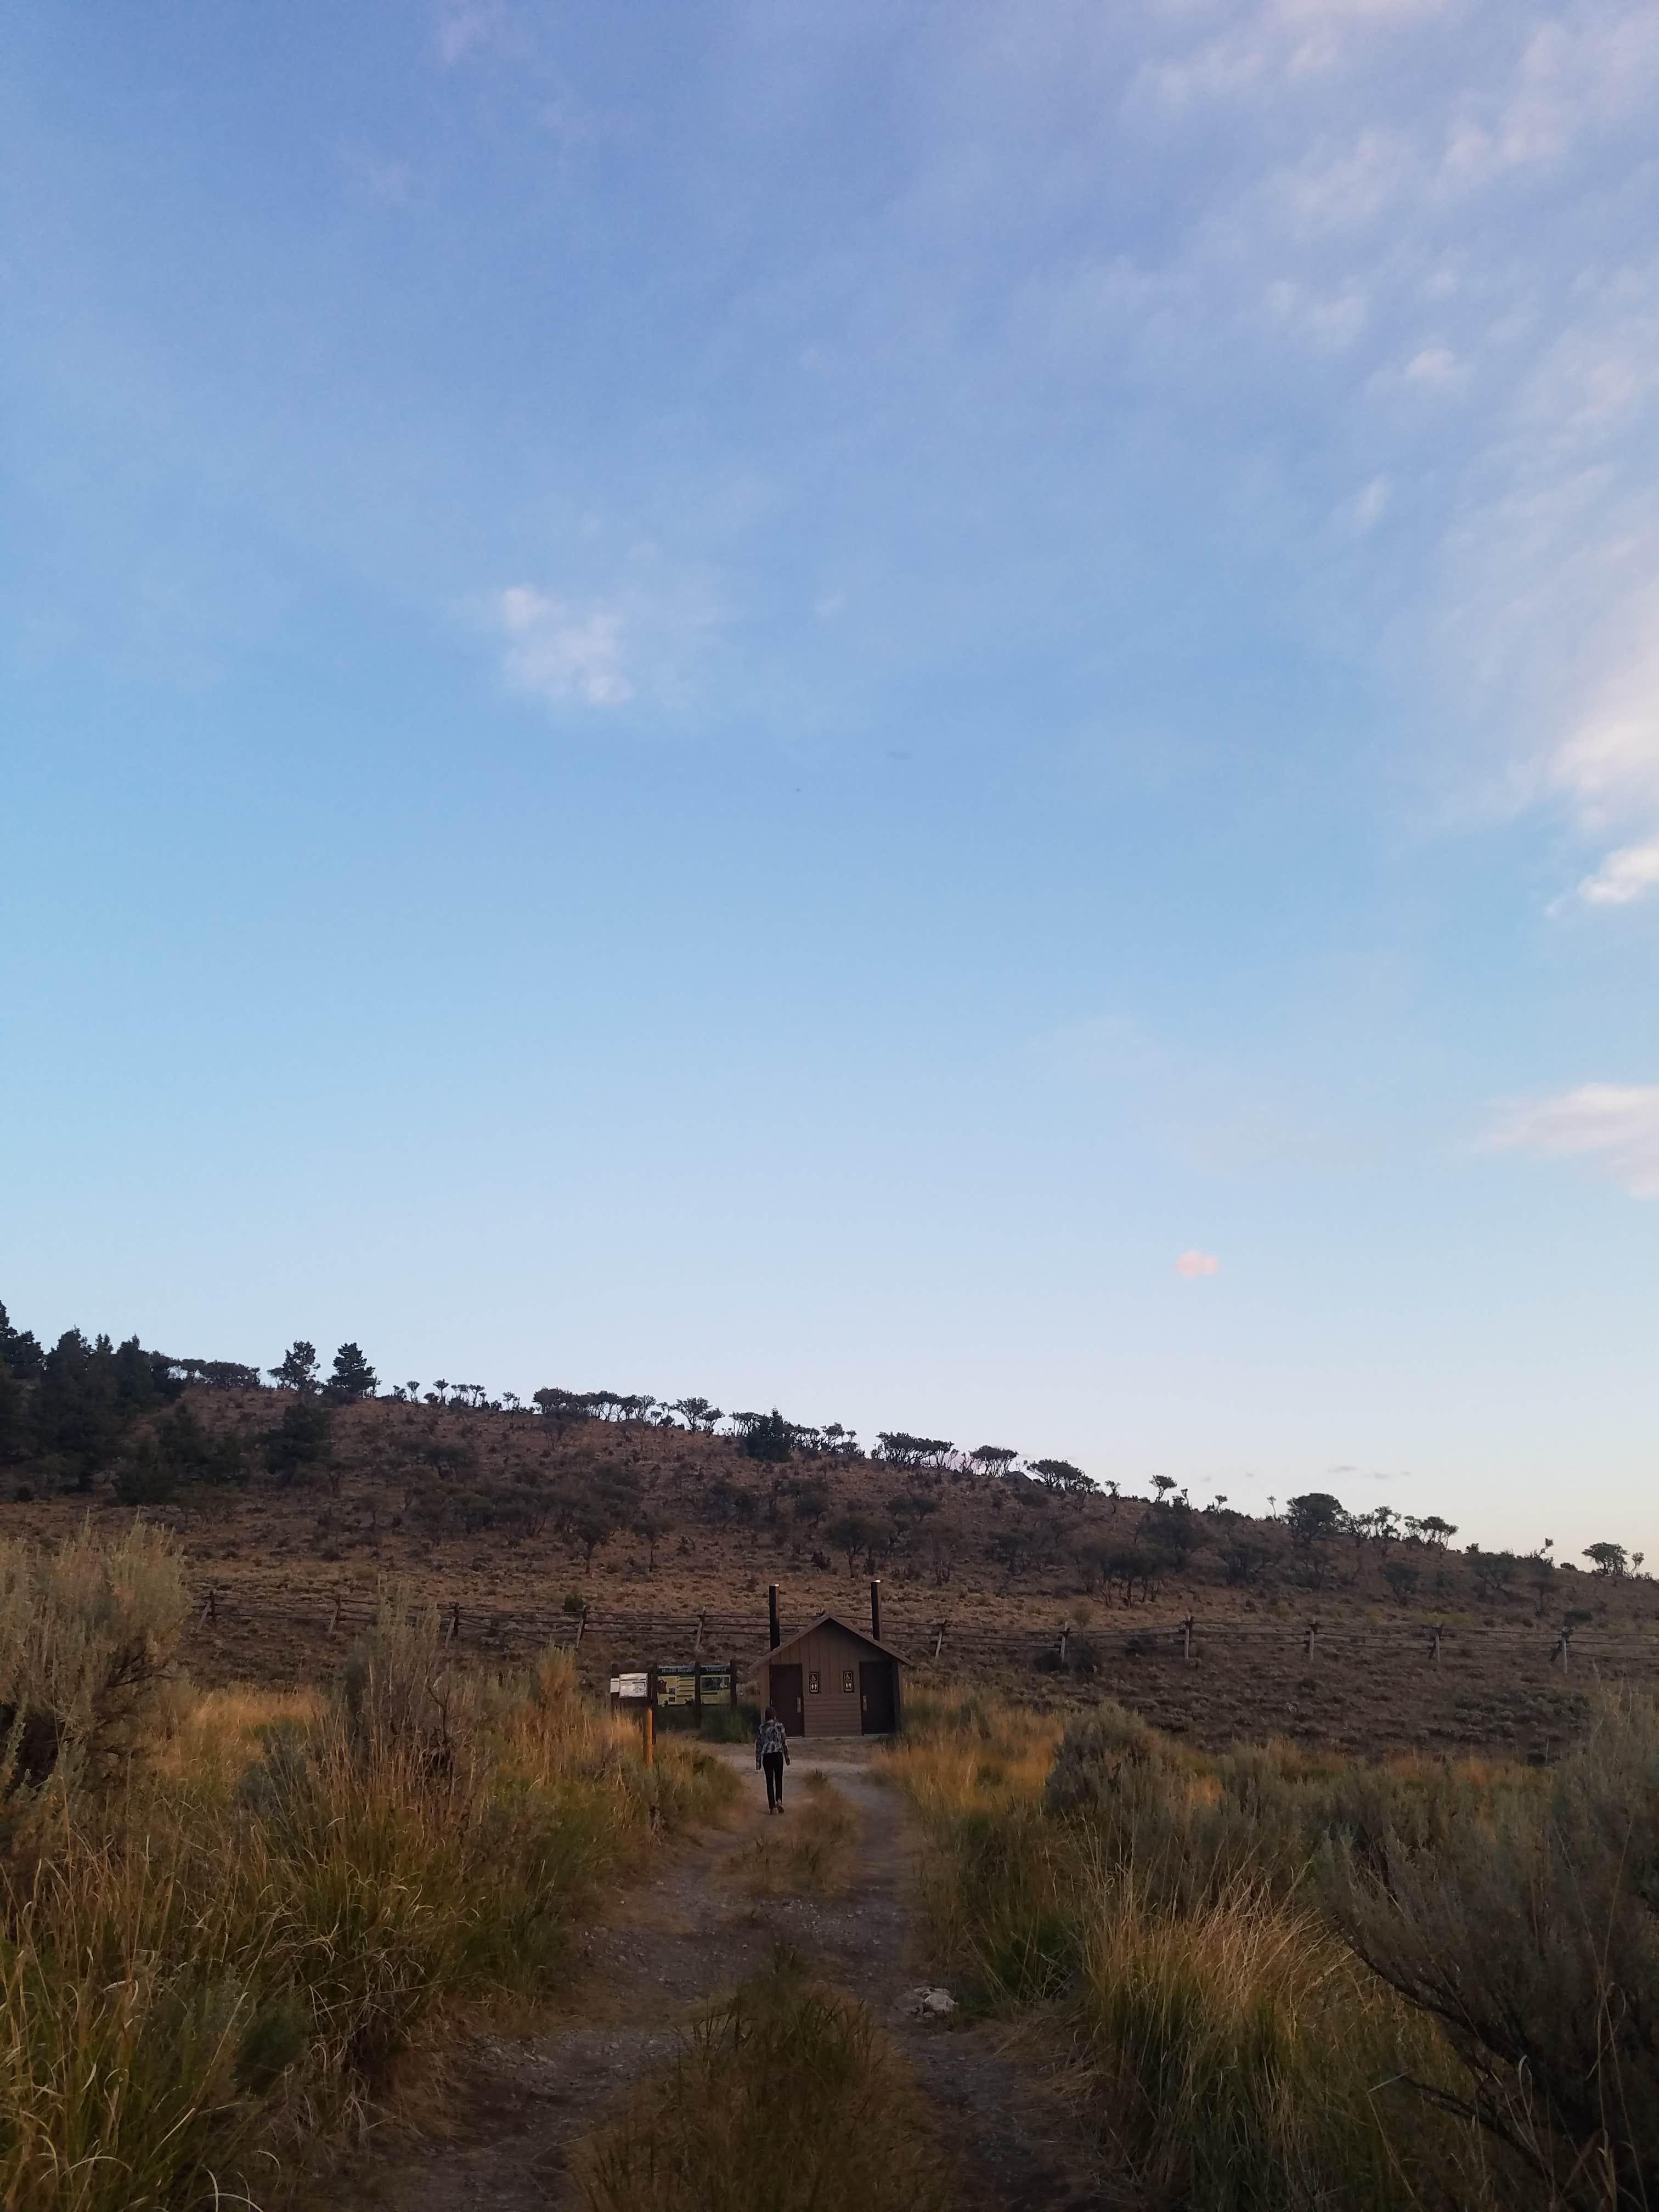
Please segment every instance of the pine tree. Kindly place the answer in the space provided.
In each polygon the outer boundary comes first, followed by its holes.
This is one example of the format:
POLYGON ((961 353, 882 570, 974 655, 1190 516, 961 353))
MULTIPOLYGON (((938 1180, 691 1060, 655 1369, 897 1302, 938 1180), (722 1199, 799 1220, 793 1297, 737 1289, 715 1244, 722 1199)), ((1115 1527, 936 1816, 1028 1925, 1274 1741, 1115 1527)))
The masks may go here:
POLYGON ((302 1398, 315 1391, 318 1380, 318 1359, 314 1346, 304 1340, 296 1340, 284 1354, 281 1362, 268 1371, 278 1386, 291 1389, 302 1398))
POLYGON ((348 1402, 376 1394, 379 1377, 356 1342, 347 1342, 337 1348, 328 1386, 329 1395, 348 1402))

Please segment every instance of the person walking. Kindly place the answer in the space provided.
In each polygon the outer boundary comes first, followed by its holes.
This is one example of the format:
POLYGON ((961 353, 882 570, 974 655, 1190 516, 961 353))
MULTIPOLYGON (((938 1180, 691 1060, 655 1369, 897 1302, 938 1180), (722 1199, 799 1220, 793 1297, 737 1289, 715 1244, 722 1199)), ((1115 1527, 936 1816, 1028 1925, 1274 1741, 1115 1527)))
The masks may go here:
POLYGON ((756 1765, 765 1772, 769 1814, 781 1814, 783 1808, 784 1769, 790 1760, 787 1732, 773 1707, 767 1706, 756 1741, 756 1765))

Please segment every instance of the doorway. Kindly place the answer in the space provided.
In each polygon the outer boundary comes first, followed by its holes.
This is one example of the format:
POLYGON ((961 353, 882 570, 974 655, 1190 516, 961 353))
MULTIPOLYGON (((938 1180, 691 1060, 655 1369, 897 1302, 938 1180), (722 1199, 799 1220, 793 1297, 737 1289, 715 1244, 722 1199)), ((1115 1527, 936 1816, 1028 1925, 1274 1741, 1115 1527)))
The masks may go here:
POLYGON ((769 1669, 770 1702, 787 1735, 797 1737, 804 1735, 803 1669, 799 1665, 791 1666, 772 1666, 769 1669))
POLYGON ((893 1662, 888 1659, 877 1662, 863 1662, 860 1665, 860 1733, 884 1735, 893 1733, 896 1719, 896 1705, 893 1662))

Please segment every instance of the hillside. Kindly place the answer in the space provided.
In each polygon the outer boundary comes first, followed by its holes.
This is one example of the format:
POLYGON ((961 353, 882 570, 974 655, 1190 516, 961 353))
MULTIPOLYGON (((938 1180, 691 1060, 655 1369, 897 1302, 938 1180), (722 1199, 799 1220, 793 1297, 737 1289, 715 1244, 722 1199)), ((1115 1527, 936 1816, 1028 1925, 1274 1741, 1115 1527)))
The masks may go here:
POLYGON ((574 1642, 583 1678, 601 1686, 612 1669, 691 1653, 749 1663, 766 1644, 766 1585, 778 1582, 785 1631, 829 1608, 866 1622, 870 1576, 882 1577, 884 1636, 910 1660, 914 1683, 995 1687, 1048 1706, 1110 1693, 1204 1744, 1274 1734, 1346 1749, 1472 1747, 1550 1758, 1577 1730, 1596 1683, 1659 1680, 1659 1589, 1645 1577, 1455 1549, 1446 1525, 1352 1522, 1326 1498, 1291 1501, 1279 1520, 1103 1493, 1061 1462, 1023 1473, 1008 1453, 965 1456, 937 1439, 893 1437, 868 1456, 841 1437, 744 1415, 739 1431, 639 1400, 545 1391, 540 1406, 376 1396, 254 1387, 249 1370, 222 1367, 212 1384, 173 1380, 88 1465, 38 1495, 42 1461, 13 1452, 5 1528, 44 1538, 80 1519, 143 1510, 177 1529, 200 1605, 185 1653, 204 1681, 302 1682, 331 1672, 386 1577, 458 1613, 462 1647, 492 1667, 527 1657, 550 1638, 574 1642), (1179 1626, 1191 1616, 1190 1659, 1179 1626))

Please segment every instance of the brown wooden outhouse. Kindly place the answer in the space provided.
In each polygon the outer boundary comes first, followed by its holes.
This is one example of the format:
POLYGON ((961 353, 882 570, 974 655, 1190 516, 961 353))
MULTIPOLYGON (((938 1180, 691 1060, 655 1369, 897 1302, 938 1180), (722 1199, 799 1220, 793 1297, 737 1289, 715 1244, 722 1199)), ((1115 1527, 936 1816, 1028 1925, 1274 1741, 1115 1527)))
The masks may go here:
POLYGON ((827 1612, 769 1651, 757 1668, 762 1705, 771 1705, 791 1736, 844 1736, 893 1733, 902 1719, 902 1662, 898 1655, 872 1637, 827 1612))

